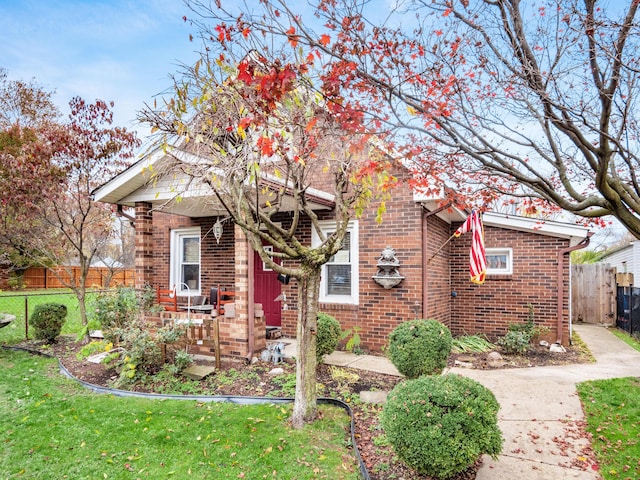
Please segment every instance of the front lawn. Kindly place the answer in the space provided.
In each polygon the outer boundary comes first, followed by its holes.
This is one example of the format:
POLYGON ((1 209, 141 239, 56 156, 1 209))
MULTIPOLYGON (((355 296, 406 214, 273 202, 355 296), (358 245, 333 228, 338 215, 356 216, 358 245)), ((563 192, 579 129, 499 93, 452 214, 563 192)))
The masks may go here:
POLYGON ((287 405, 236 406, 231 404, 125 398, 93 394, 57 373, 57 361, 25 353, 0 349, 0 444, 0 470, 10 478, 72 478, 76 479, 141 478, 287 478, 357 479, 358 473, 353 453, 346 442, 348 418, 340 408, 322 407, 320 420, 300 431, 292 431, 287 425, 291 407, 287 405))
MULTIPOLYGON (((593 449, 599 462, 602 475, 605 480, 634 480, 640 478, 640 378, 618 378, 609 380, 590 381, 578 384, 577 388, 586 414, 587 430, 593 437, 593 449)), ((620 329, 611 329, 613 334, 635 349, 640 351, 640 342, 620 329)))
POLYGON ((577 385, 578 392, 585 410, 587 425, 587 430, 593 437, 593 449, 600 465, 601 474, 605 480, 634 480, 640 478, 640 378, 618 378, 608 380, 588 381, 577 385))

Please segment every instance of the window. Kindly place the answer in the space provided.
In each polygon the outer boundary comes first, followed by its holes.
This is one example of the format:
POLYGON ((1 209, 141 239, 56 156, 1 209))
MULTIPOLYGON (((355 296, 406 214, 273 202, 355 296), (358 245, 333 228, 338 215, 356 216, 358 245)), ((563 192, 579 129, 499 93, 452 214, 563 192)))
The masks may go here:
MULTIPOLYGON (((322 268, 322 273, 320 289, 320 302, 354 304, 358 304, 358 239, 357 222, 351 222, 340 249, 322 268)), ((335 230, 335 223, 331 222, 320 226, 324 235, 329 235, 335 230)), ((317 245, 321 242, 315 231, 312 240, 312 245, 317 245)))
POLYGON ((171 257, 170 288, 175 287, 177 293, 181 295, 200 295, 201 286, 200 285, 201 262, 200 251, 200 241, 201 235, 200 228, 194 228, 190 229, 172 230, 171 253, 171 257))
POLYGON ((486 248, 487 274, 490 275, 510 275, 513 273, 512 254, 512 248, 486 248))

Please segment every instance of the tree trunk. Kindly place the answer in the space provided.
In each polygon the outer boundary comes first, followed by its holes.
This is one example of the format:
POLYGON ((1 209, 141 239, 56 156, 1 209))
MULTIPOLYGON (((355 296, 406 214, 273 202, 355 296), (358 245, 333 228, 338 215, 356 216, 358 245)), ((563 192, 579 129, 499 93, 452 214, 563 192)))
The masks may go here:
POLYGON ((314 269, 302 278, 298 279, 298 292, 297 351, 296 386, 293 413, 291 419, 291 423, 294 428, 302 428, 304 424, 312 421, 316 418, 317 410, 316 377, 316 348, 317 318, 319 298, 320 278, 320 269, 314 269))

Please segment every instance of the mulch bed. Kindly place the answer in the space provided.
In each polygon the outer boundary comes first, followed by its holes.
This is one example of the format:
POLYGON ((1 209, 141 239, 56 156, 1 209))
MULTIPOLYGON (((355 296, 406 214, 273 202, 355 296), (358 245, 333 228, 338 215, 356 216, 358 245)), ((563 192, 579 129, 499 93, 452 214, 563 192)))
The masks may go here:
MULTIPOLYGON (((354 374, 349 383, 332 375, 332 366, 318 365, 317 380, 322 387, 319 396, 341 399, 352 406, 355 418, 357 446, 366 465, 372 480, 400 479, 431 480, 431 477, 418 475, 396 458, 391 447, 384 440, 378 419, 382 406, 358 402, 358 393, 365 390, 378 390, 389 391, 402 380, 398 377, 360 370, 344 368, 347 374, 354 374)), ((221 372, 202 380, 198 393, 210 395, 257 396, 282 396, 283 382, 268 372, 277 365, 261 362, 252 365, 236 362, 223 362, 221 372), (233 382, 216 383, 216 375, 221 375, 233 371, 233 382)), ((102 364, 96 364, 77 359, 76 354, 82 346, 72 338, 62 337, 59 342, 51 346, 43 346, 40 342, 29 341, 15 346, 46 352, 56 357, 76 378, 98 386, 111 387, 118 373, 102 364)), ((567 354, 555 355, 542 348, 534 348, 525 356, 504 356, 505 364, 502 368, 517 368, 587 362, 590 358, 579 348, 569 348, 567 354)), ((463 358, 465 362, 473 361, 474 368, 488 368, 486 354, 451 354, 448 365, 453 366, 457 359, 463 358)), ((450 480, 474 480, 481 461, 450 480)), ((150 382, 146 384, 127 387, 131 390, 149 392, 155 392, 162 388, 162 384, 150 382)), ((278 365, 288 374, 295 373, 295 364, 285 362, 278 365)), ((193 381, 183 379, 185 385, 193 381)))

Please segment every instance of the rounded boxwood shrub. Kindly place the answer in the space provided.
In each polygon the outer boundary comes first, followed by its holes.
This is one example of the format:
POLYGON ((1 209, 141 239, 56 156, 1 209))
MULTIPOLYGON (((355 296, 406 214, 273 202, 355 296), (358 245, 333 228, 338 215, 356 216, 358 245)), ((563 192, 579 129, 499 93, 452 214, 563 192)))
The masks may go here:
POLYGON ((333 317, 325 313, 318 313, 317 331, 316 348, 316 355, 318 363, 320 363, 324 355, 329 354, 336 350, 341 334, 341 328, 339 322, 333 317))
POLYGON ((49 344, 54 343, 60 334, 66 318, 67 312, 67 308, 65 305, 56 303, 44 303, 35 306, 29 322, 34 330, 34 335, 36 339, 43 340, 49 344))
POLYGON ((409 378, 416 378, 422 375, 429 375, 440 374, 446 366, 448 357, 451 351, 453 339, 450 330, 443 324, 435 320, 412 320, 401 324, 392 331, 389 337, 389 357, 400 373, 409 378))
POLYGON ((443 479, 451 477, 469 468, 482 454, 488 454, 495 458, 502 450, 503 439, 497 423, 498 402, 492 392, 474 380, 457 375, 450 374, 443 376, 425 376, 398 384, 389 395, 381 416, 381 422, 387 437, 400 459, 420 473, 443 479))

